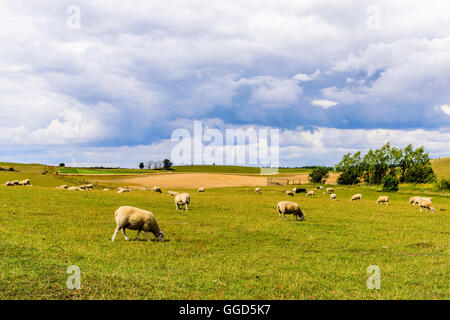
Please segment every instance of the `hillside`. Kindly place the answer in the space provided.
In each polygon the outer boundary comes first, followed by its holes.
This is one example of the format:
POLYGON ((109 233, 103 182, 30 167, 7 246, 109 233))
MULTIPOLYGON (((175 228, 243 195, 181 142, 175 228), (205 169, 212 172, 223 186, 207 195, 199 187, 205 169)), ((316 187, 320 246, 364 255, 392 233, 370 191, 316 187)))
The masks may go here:
POLYGON ((443 178, 448 179, 450 179, 450 157, 443 157, 445 158, 441 158, 432 160, 432 167, 436 174, 439 179, 443 178))

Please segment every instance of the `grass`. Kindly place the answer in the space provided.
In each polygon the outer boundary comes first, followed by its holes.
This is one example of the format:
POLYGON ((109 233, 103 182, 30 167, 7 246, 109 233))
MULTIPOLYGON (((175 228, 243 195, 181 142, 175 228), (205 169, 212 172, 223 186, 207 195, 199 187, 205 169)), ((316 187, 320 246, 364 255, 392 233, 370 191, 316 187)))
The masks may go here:
POLYGON ((432 167, 436 174, 439 180, 440 179, 444 178, 446 179, 450 179, 450 157, 446 157, 444 158, 436 159, 432 160, 432 167))
POLYGON ((58 167, 57 170, 59 173, 66 174, 95 175, 102 174, 108 175, 121 174, 148 174, 161 172, 157 170, 137 169, 96 169, 84 168, 62 167, 58 167))
MULTIPOLYGON (((73 193, 53 188, 62 182, 58 176, 26 173, 0 172, 0 182, 28 176, 35 187, 0 187, 0 286, 0 299, 449 299, 449 225, 450 197, 431 193, 437 211, 433 214, 419 213, 418 208, 408 205, 407 201, 413 192, 407 188, 390 196, 390 206, 376 206, 375 201, 380 194, 375 188, 335 187, 339 201, 331 202, 327 194, 317 191, 315 198, 306 199, 303 193, 292 199, 300 203, 306 214, 305 222, 279 221, 275 207, 279 200, 293 200, 282 193, 288 187, 263 187, 261 196, 254 194, 247 187, 210 189, 200 194, 191 190, 176 190, 191 192, 192 202, 189 211, 177 212, 171 196, 152 192, 138 191, 122 194, 98 191, 73 193), (163 243, 140 241, 125 242, 120 233, 113 244, 110 240, 115 227, 114 212, 120 205, 132 205, 153 211, 168 241, 163 243), (80 266, 82 273, 82 290, 66 289, 67 268, 70 264, 80 266), (368 290, 366 286, 366 268, 377 264, 381 269, 381 290, 368 290), (364 203, 350 203, 349 199, 353 193, 363 193, 364 203)), ((137 232, 128 230, 128 237, 133 238, 137 232)))

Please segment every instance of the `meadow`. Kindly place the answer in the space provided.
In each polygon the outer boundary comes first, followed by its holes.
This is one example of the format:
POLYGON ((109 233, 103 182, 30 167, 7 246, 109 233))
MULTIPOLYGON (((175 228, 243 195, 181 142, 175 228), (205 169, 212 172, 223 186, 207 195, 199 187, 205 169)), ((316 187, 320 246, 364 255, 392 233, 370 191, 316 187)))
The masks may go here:
MULTIPOLYGON (((375 204, 376 198, 382 194, 376 187, 335 187, 338 198, 337 202, 329 201, 329 195, 316 190, 316 198, 306 198, 302 193, 289 198, 283 193, 288 187, 263 187, 260 195, 252 193, 253 188, 243 187, 208 189, 203 194, 191 189, 176 190, 191 192, 190 211, 176 211, 173 199, 163 190, 164 194, 142 191, 120 194, 98 190, 74 193, 54 188, 64 182, 59 176, 39 174, 43 167, 15 165, 21 172, 0 171, 0 178, 0 299, 449 299, 449 224, 450 198, 447 194, 424 191, 424 195, 432 196, 436 207, 435 214, 420 212, 418 208, 408 204, 408 198, 418 192, 405 185, 398 193, 389 194, 391 200, 389 206, 375 204), (110 240, 115 227, 114 212, 121 205, 130 205, 153 211, 166 237, 167 242, 145 241, 142 233, 139 241, 126 242, 120 233, 114 243, 110 240), (282 200, 298 201, 306 214, 305 222, 279 220, 275 205, 282 200), (78 265, 82 272, 82 287, 79 291, 66 289, 67 269, 70 265, 78 265), (381 268, 381 290, 370 290, 366 288, 367 268, 372 264, 381 268), (4 187, 4 181, 31 177, 33 187, 4 187), (349 199, 353 193, 363 193, 363 202, 350 203, 349 199)), ((127 235, 133 240, 137 232, 128 230, 127 235)), ((309 190, 316 186, 306 185, 309 190)))

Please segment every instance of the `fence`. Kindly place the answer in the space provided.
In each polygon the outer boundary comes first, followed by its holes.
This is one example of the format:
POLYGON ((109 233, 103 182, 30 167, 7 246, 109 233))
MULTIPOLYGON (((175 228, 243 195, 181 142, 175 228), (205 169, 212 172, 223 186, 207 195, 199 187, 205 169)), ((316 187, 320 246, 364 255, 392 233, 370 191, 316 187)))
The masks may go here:
POLYGON ((287 178, 267 178, 267 186, 277 186, 288 185, 289 183, 289 179, 287 178))

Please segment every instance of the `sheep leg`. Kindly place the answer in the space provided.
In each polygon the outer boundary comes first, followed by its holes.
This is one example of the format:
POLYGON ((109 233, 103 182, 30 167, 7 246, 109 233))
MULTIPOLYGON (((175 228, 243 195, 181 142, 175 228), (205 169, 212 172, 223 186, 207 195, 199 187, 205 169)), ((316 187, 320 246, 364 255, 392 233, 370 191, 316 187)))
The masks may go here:
POLYGON ((148 243, 150 240, 149 233, 150 232, 146 231, 147 239, 148 243))
POLYGON ((126 237, 125 228, 123 228, 121 229, 125 239, 127 242, 129 240, 127 236, 126 237))
POLYGON ((186 212, 188 209, 188 204, 186 202, 186 212))
POLYGON ((116 227, 115 231, 111 240, 113 243, 119 230, 119 227, 116 227))
POLYGON ((138 239, 139 235, 141 231, 142 230, 138 230, 135 240, 136 242, 138 239))

